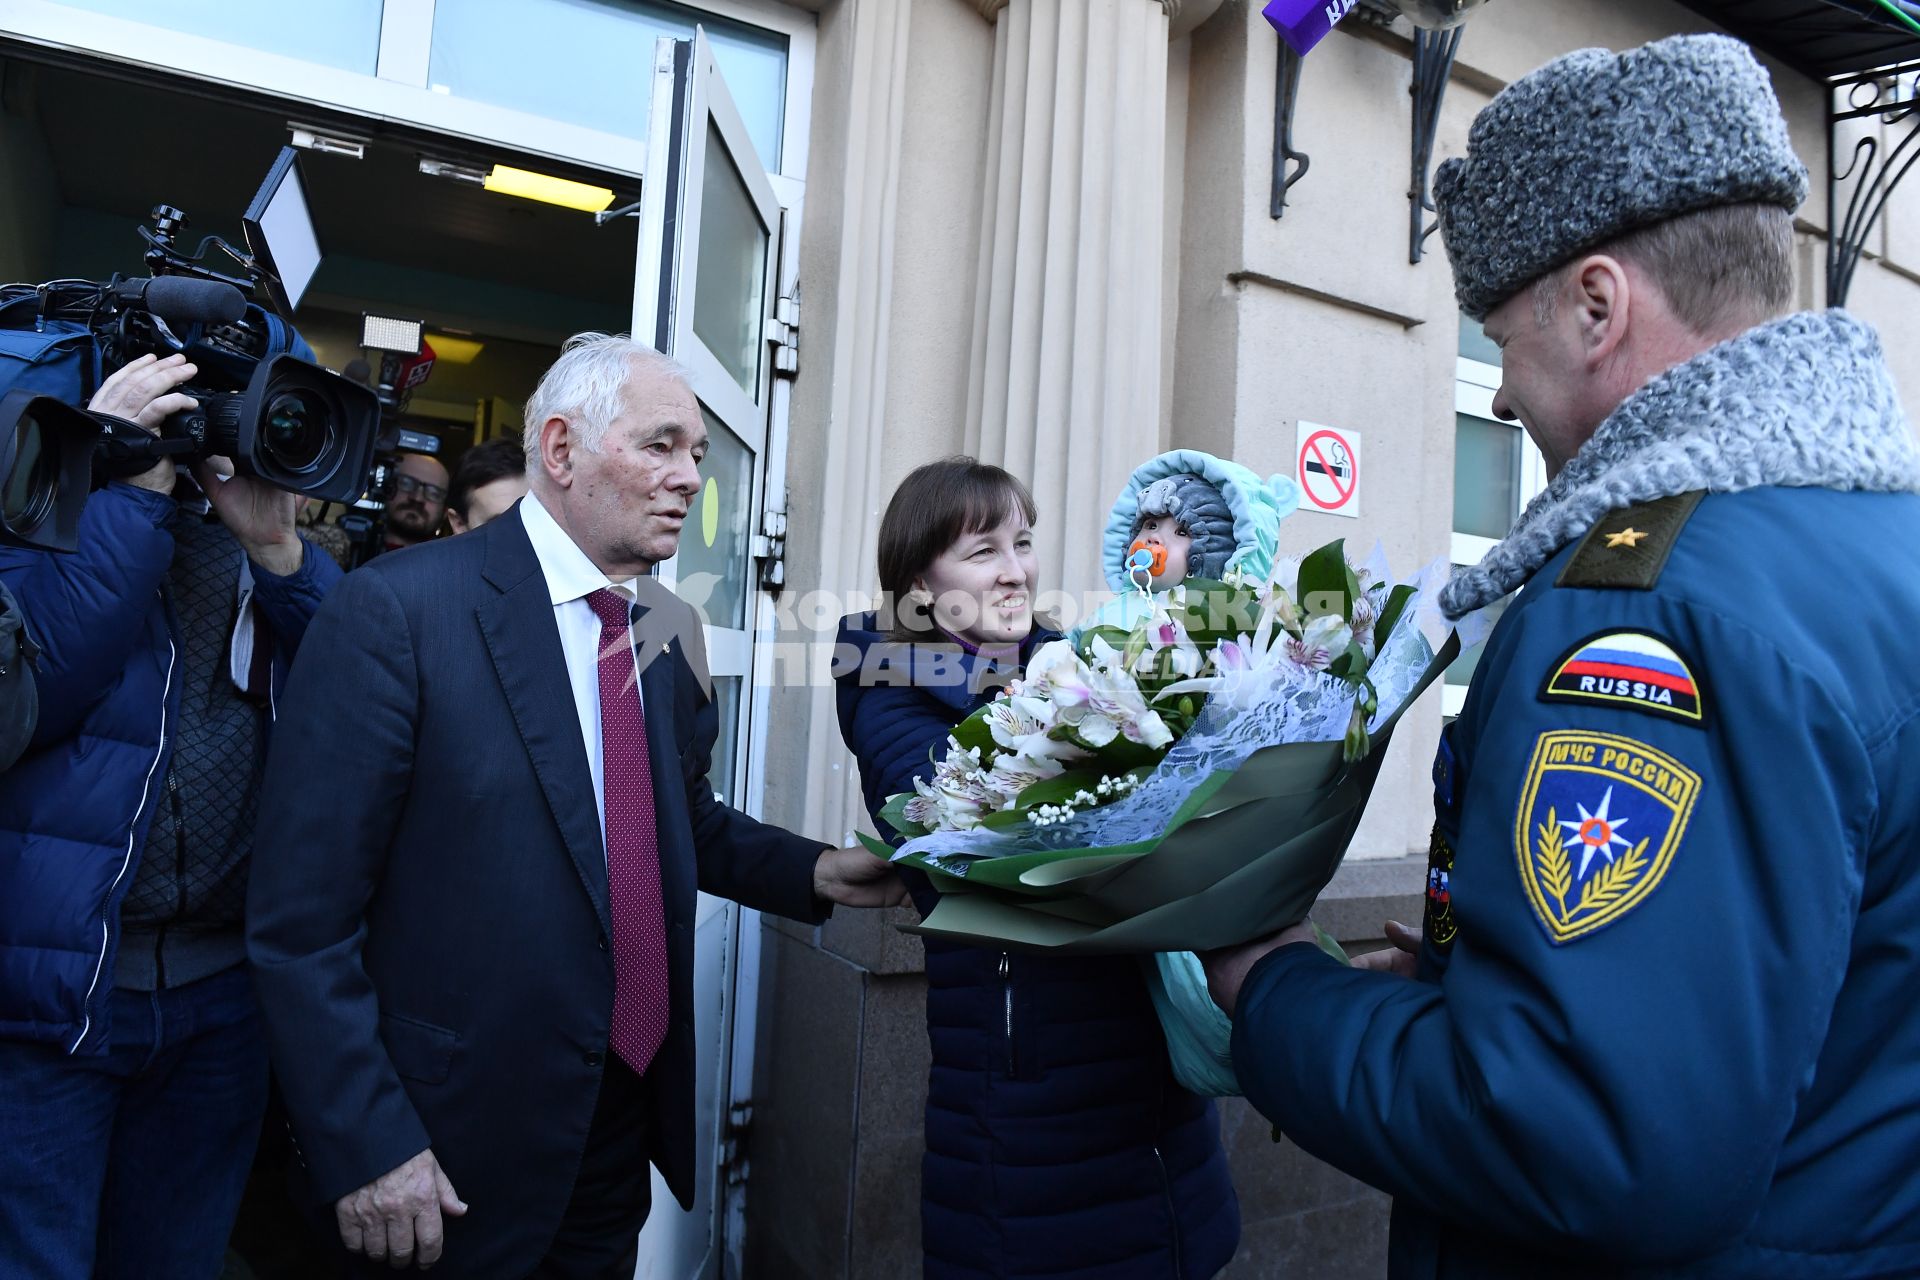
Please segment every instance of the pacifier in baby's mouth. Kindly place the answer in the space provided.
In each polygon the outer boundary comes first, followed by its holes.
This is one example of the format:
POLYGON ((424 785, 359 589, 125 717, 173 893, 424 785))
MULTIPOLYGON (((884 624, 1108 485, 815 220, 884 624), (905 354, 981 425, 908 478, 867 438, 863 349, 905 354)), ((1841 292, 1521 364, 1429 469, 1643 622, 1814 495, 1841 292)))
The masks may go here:
POLYGON ((1167 550, 1164 545, 1137 540, 1131 545, 1126 563, 1127 577, 1143 590, 1150 592, 1152 579, 1166 572, 1167 550))

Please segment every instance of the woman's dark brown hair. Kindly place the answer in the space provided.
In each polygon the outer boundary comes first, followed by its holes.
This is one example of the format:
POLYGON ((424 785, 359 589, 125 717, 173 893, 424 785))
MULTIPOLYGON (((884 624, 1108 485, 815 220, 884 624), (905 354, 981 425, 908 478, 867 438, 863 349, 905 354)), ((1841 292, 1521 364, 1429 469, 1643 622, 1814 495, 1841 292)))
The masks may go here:
POLYGON ((935 626, 924 608, 909 597, 914 583, 956 539, 995 528, 1016 509, 1030 526, 1037 520, 1037 510, 1027 486, 1007 471, 966 456, 955 456, 918 467, 905 478, 895 492, 882 519, 878 539, 878 567, 883 596, 880 623, 895 640, 925 639, 935 626))

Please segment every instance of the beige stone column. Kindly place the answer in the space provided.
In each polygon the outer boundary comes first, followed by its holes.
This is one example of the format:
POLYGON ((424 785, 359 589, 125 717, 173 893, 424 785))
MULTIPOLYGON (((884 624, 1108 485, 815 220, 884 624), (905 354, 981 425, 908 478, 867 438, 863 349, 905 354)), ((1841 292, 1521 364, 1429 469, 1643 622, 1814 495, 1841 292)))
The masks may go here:
POLYGON ((1182 0, 975 0, 997 29, 973 335, 966 438, 970 451, 1028 480, 1041 510, 1042 589, 1079 593, 1100 588, 1099 539, 1109 508, 1132 468, 1161 448, 1161 389, 1166 363, 1163 298, 1168 39, 1182 0))
MULTIPOLYGON (((889 491, 885 473, 896 238, 914 5, 900 0, 844 0, 834 15, 838 28, 828 54, 844 68, 844 94, 823 104, 832 126, 819 174, 809 182, 807 219, 820 225, 803 252, 804 301, 812 346, 795 395, 795 432, 809 435, 815 444, 788 483, 801 504, 789 569, 798 602, 813 592, 849 607, 872 589, 879 517, 889 491)), ((864 821, 856 777, 841 741, 831 689, 816 669, 806 690, 789 690, 780 712, 807 726, 801 757, 812 765, 776 815, 795 829, 836 843, 864 821)), ((803 618, 803 630, 787 637, 805 644, 832 640, 831 621, 803 618)))

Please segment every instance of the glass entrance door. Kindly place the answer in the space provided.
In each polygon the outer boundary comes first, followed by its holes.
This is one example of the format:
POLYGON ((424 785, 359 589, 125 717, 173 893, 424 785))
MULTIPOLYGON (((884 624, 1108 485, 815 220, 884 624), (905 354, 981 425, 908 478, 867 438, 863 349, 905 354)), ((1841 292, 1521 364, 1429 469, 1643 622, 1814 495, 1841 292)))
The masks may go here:
MULTIPOLYGON (((704 615, 709 668, 721 726, 709 780, 717 797, 738 805, 745 797, 752 736, 754 631, 761 604, 753 544, 767 484, 772 364, 766 341, 775 298, 781 207, 702 30, 690 40, 660 39, 655 50, 646 181, 643 188, 633 332, 686 367, 710 436, 700 491, 682 533, 679 553, 660 567, 661 577, 704 615)), ((673 1280, 720 1275, 724 1202, 720 1155, 727 1141, 741 931, 758 928, 757 916, 728 901, 701 894, 696 915, 694 995, 698 1062, 696 1109, 697 1196, 691 1212, 680 1213, 656 1176, 653 1214, 642 1237, 640 1275, 673 1280)))

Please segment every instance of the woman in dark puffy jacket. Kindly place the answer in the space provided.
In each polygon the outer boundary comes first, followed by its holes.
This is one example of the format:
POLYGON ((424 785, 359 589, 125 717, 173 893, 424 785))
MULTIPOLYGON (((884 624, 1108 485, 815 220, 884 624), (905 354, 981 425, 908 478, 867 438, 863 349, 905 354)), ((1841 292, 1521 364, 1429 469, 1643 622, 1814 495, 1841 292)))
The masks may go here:
MULTIPOLYGON (((932 1050, 922 1191, 924 1275, 937 1278, 1062 1277, 1086 1280, 1211 1277, 1231 1259, 1238 1242, 1239 1214, 1212 1104, 1176 1084, 1139 964, 1134 958, 1039 957, 927 940, 928 1026, 932 1050)), ((892 623, 884 633, 871 613, 843 621, 837 699, 842 735, 858 761, 865 803, 883 835, 894 836, 877 815, 886 798, 929 776, 951 728, 1012 680, 1035 647, 1055 636, 1035 621, 1034 502, 1022 482, 998 468, 955 457, 914 470, 893 496, 880 529, 878 568, 892 623)), ((924 878, 908 873, 916 904, 924 915, 935 896, 924 878)))

